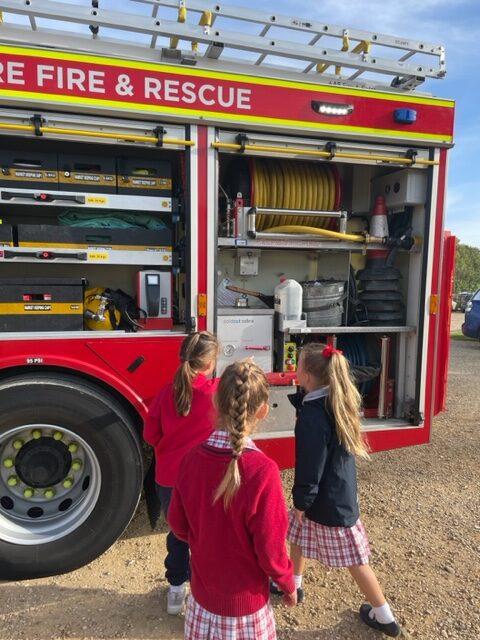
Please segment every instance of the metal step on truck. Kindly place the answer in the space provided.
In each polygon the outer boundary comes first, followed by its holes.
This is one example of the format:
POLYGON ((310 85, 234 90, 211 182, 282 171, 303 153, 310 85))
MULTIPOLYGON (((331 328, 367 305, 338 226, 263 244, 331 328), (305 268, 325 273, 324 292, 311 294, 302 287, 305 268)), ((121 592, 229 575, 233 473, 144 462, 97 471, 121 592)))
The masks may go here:
POLYGON ((258 445, 284 469, 294 463, 294 414, 287 397, 294 387, 298 348, 314 339, 336 344, 347 355, 364 400, 364 431, 373 452, 429 442, 432 417, 444 408, 455 239, 444 231, 447 154, 453 143, 454 102, 423 92, 423 84, 445 76, 445 53, 442 45, 198 0, 127 0, 118 11, 105 10, 98 1, 66 3, 44 0, 0 0, 0 472, 0 580, 26 579, 68 572, 97 558, 122 534, 138 506, 144 477, 141 431, 150 400, 177 367, 179 346, 188 332, 207 329, 218 333, 222 346, 216 375, 231 361, 252 355, 268 374, 271 387, 271 414, 256 437, 258 445))

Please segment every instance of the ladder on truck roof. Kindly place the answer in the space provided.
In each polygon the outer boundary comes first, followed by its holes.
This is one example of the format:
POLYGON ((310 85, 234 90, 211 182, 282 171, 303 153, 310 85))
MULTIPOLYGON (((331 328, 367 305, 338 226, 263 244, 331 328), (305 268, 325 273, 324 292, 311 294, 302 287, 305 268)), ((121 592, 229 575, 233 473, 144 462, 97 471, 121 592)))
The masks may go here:
POLYGON ((102 0, 86 0, 70 4, 48 0, 0 0, 3 21, 0 25, 0 42, 116 56, 146 61, 197 65, 214 70, 231 69, 257 75, 286 75, 310 80, 314 78, 320 83, 404 91, 412 90, 428 78, 442 78, 446 72, 444 46, 362 30, 345 28, 320 22, 198 0, 127 0, 121 6, 133 10, 120 12, 102 8, 102 0), (179 48, 180 43, 186 43, 186 49, 179 48))

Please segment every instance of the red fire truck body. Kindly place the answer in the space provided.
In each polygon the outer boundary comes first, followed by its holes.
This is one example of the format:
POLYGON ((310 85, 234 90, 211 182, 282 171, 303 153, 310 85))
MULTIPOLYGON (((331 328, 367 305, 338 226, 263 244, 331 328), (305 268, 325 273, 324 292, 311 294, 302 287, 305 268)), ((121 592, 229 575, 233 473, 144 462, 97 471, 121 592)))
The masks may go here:
POLYGON ((98 7, 0 1, 5 17, 0 27, 0 202, 0 528, 0 580, 29 578, 70 571, 96 558, 118 538, 137 509, 143 478, 142 425, 151 399, 177 368, 179 347, 187 332, 206 329, 217 332, 222 345, 217 374, 233 360, 253 355, 267 373, 272 387, 270 417, 257 435, 258 445, 284 469, 294 465, 294 414, 287 397, 294 389, 297 352, 309 340, 333 342, 345 351, 364 399, 365 433, 373 452, 429 442, 433 416, 444 408, 455 239, 444 232, 447 149, 453 145, 453 102, 414 91, 424 79, 445 75, 443 47, 381 35, 200 2, 186 3, 197 22, 189 27, 185 2, 143 2, 153 15, 102 12, 98 7), (302 298, 292 313, 288 282, 302 283, 302 298), (402 51, 399 61, 371 52, 378 46, 402 51), (158 10, 175 12, 175 20, 159 20, 158 10), (117 39, 102 40, 103 29, 114 28, 117 39), (264 25, 260 35, 250 35, 250 26, 264 25), (343 47, 318 44, 326 36, 343 47), (378 72, 388 76, 388 85, 377 79, 378 72), (232 31, 234 19, 247 27, 232 31))

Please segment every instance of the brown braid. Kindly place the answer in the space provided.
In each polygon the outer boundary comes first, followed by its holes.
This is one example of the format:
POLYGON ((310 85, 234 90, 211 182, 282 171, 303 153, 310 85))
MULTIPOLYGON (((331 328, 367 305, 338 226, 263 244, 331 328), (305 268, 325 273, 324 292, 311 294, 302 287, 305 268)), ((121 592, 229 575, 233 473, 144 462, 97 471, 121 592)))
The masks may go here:
POLYGON ((217 357, 219 345, 215 335, 207 331, 190 334, 183 342, 180 351, 180 357, 181 363, 174 376, 173 387, 175 406, 178 415, 185 416, 189 414, 193 395, 193 389, 192 384, 194 379, 199 372, 206 369, 217 357))
POLYGON ((246 436, 244 431, 248 416, 247 406, 248 408, 249 390, 248 381, 249 375, 250 363, 244 363, 242 367, 238 372, 230 412, 232 428, 230 434, 233 452, 240 456, 243 449, 246 436))
POLYGON ((264 403, 268 402, 269 388, 263 371, 249 360, 235 363, 226 368, 220 379, 216 397, 216 403, 219 415, 219 421, 223 428, 229 433, 233 452, 224 477, 214 493, 214 502, 223 496, 224 507, 227 508, 241 484, 240 470, 238 461, 244 449, 246 440, 253 428, 257 412, 264 403))

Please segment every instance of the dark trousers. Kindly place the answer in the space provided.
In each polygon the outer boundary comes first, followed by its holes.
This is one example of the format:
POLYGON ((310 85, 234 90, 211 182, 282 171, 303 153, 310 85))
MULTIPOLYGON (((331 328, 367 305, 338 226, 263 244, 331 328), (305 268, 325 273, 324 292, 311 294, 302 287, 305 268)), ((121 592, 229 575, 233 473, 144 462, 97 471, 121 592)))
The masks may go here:
MULTIPOLYGON (((166 570, 166 578, 170 585, 177 586, 182 584, 190 579, 190 557, 188 544, 179 539, 169 530, 166 540, 167 554, 164 563, 166 570)), ((170 487, 164 487, 156 484, 156 490, 166 521, 173 489, 170 487)))

